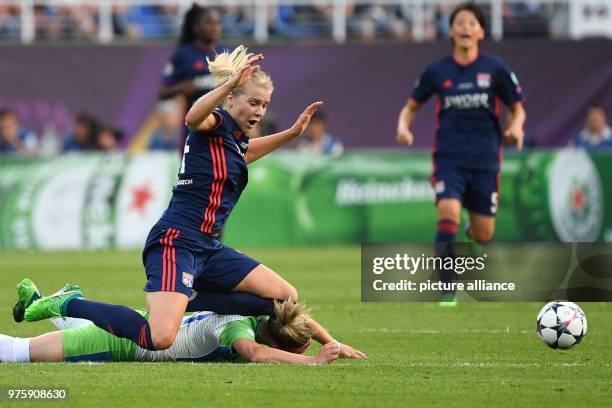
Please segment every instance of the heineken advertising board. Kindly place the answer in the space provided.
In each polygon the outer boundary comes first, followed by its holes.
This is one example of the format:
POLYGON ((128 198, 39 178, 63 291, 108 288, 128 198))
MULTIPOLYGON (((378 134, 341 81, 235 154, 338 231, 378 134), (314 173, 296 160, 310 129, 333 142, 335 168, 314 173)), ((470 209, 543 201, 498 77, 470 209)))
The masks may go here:
MULTIPOLYGON (((335 158, 289 152, 274 154, 250 166, 249 183, 222 236, 228 245, 306 245, 355 244, 363 242, 428 242, 434 239, 436 220, 433 191, 430 185, 431 154, 400 151, 360 151, 335 158)), ((140 248, 143 244, 147 233, 166 207, 180 162, 176 154, 152 153, 138 156, 116 155, 79 155, 37 160, 0 159, 0 248, 57 250, 68 249, 140 248)), ((588 154, 584 151, 571 149, 505 155, 500 190, 500 208, 497 215, 496 241, 612 242, 612 154, 588 154)))

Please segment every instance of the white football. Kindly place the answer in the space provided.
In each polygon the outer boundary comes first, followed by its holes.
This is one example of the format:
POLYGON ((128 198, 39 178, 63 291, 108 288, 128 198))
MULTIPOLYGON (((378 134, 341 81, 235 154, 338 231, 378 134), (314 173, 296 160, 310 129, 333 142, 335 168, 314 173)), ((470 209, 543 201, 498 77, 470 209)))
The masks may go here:
POLYGON ((538 314, 536 321, 537 334, 542 341, 552 348, 568 349, 580 343, 587 332, 587 319, 585 314, 579 306, 569 301, 553 301, 545 305, 538 314))

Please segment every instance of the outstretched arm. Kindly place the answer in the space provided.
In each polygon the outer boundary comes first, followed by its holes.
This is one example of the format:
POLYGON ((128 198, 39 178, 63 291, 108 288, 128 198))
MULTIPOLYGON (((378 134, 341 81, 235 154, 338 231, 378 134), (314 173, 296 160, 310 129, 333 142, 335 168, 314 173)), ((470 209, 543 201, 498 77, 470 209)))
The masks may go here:
POLYGON ((277 149, 281 146, 298 137, 302 134, 308 125, 313 114, 324 103, 320 102, 315 102, 306 108, 302 114, 298 118, 292 127, 282 132, 267 136, 251 139, 247 153, 245 156, 245 161, 249 164, 277 149))
POLYGON ((412 125, 417 111, 422 104, 411 97, 403 108, 400 113, 398 120, 397 131, 397 142, 400 144, 409 146, 413 144, 414 140, 414 135, 411 130, 412 125))
POLYGON ((334 342, 329 343, 322 346, 317 355, 313 357, 296 354, 273 348, 263 346, 251 340, 241 338, 232 343, 232 347, 246 360, 253 363, 277 363, 300 364, 322 364, 329 363, 339 357, 339 345, 334 342))

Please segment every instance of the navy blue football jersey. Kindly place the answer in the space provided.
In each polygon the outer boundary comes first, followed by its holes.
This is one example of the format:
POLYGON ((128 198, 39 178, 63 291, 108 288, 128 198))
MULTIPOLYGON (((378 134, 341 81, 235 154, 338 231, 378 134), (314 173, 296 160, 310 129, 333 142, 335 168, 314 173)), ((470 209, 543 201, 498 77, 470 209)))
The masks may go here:
POLYGON ((438 125, 434 147, 434 161, 450 163, 467 168, 498 171, 501 158, 501 131, 499 121, 500 101, 509 106, 523 99, 522 89, 516 76, 501 59, 481 53, 474 62, 466 65, 460 64, 451 56, 430 64, 422 74, 416 84, 411 96, 415 100, 423 104, 435 93, 438 97, 436 112, 438 119, 438 125))
POLYGON ((216 54, 225 51, 227 47, 218 46, 214 49, 200 48, 194 44, 186 44, 177 48, 172 56, 170 61, 166 64, 163 74, 163 83, 167 86, 172 86, 186 80, 190 80, 195 82, 199 89, 187 97, 188 108, 200 97, 214 88, 214 80, 209 71, 206 58, 213 60, 216 54))
POLYGON ((187 138, 182 162, 169 206, 157 224, 176 228, 183 232, 200 233, 217 236, 221 231, 248 182, 248 170, 244 157, 249 145, 249 138, 239 127, 229 113, 221 108, 217 108, 213 113, 217 118, 216 128, 206 132, 191 131, 187 138))

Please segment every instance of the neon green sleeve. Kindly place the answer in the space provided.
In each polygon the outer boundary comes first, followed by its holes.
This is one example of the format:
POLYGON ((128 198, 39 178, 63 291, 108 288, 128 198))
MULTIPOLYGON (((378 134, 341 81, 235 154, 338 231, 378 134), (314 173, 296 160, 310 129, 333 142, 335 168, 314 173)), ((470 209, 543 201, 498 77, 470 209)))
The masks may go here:
POLYGON ((65 361, 133 361, 137 345, 130 340, 117 337, 92 324, 72 329, 62 330, 62 336, 65 361))
POLYGON ((227 324, 219 336, 219 345, 223 347, 231 347, 234 341, 241 339, 247 339, 255 342, 255 334, 258 322, 261 318, 252 317, 251 317, 240 320, 233 321, 227 324))

